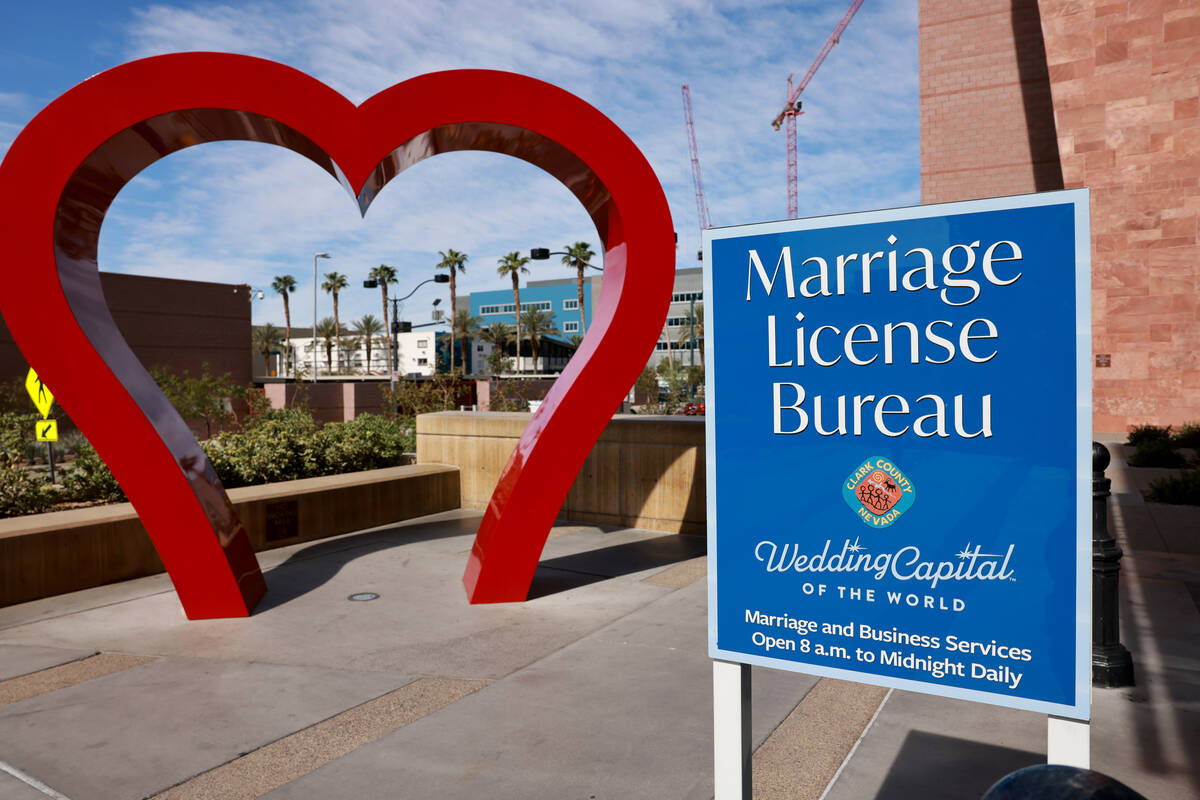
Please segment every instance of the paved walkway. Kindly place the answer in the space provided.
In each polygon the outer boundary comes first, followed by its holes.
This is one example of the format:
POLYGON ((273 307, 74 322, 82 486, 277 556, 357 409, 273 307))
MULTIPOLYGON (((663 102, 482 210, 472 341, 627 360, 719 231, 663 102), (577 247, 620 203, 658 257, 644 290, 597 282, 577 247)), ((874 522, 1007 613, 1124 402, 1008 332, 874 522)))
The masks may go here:
MULTIPOLYGON (((516 605, 468 606, 459 580, 479 514, 463 510, 260 555, 271 591, 255 616, 240 620, 186 622, 164 575, 0 609, 0 799, 91 798, 581 798, 711 798, 711 669, 706 650, 703 540, 642 531, 565 524, 555 528, 536 577, 533 600, 516 605), (347 598, 364 591, 380 595, 365 603, 347 598)), ((755 798, 976 798, 1007 771, 1044 760, 1044 716, 768 670, 754 670, 755 798)), ((1200 511, 1143 505, 1138 480, 1116 459, 1111 521, 1128 553, 1123 587, 1124 640, 1135 656, 1137 688, 1094 692, 1093 764, 1153 798, 1200 798, 1200 609, 1200 511)))

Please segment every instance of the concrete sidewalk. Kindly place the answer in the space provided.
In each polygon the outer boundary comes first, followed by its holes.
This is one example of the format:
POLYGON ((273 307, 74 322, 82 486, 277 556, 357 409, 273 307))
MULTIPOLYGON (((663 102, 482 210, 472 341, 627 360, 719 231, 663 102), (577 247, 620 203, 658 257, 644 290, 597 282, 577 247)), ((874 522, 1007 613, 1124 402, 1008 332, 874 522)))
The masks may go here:
MULTIPOLYGON (((704 538, 585 526, 558 526, 544 553, 530 602, 470 607, 459 580, 479 517, 475 512, 452 512, 406 524, 261 554, 270 592, 252 618, 186 622, 165 575, 0 609, 0 763, 0 797, 143 798, 355 797, 360 798, 703 798, 711 796, 711 667, 706 655, 704 538), (346 598, 367 591, 380 597, 363 603, 346 598)), ((775 672, 758 680, 756 736, 761 741, 794 709, 816 680, 775 672)))
MULTIPOLYGON (((704 540, 636 530, 562 524, 554 529, 536 576, 532 600, 516 605, 468 606, 459 579, 480 515, 461 511, 260 554, 271 592, 253 617, 237 620, 186 622, 164 575, 0 609, 0 798, 481 798, 711 798, 711 666, 707 657, 704 540), (349 595, 374 592, 379 598, 359 603, 349 595)), ((1010 770, 1045 760, 1045 716, 769 670, 754 670, 755 798, 975 798, 1010 770)), ((1200 797, 1200 717, 1200 559, 1199 510, 1145 505, 1138 491, 1139 480, 1113 447, 1111 523, 1126 550, 1122 585, 1123 639, 1134 655, 1137 688, 1094 692, 1093 765, 1154 799, 1200 797)))

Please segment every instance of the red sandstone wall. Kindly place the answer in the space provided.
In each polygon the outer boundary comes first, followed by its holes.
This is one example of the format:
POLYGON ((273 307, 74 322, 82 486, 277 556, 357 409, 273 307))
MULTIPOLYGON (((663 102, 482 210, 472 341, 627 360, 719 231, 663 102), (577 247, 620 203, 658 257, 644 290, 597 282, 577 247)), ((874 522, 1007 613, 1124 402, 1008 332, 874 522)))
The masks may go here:
POLYGON ((1196 242, 1200 204, 1200 4, 1194 0, 1134 0, 1096 3, 1043 0, 1041 9, 1064 179, 1068 187, 1089 186, 1092 206, 1094 349, 1097 355, 1111 354, 1111 367, 1095 367, 1095 425, 1098 430, 1119 430, 1136 423, 1176 424, 1200 419, 1200 247, 1196 242))
POLYGON ((921 166, 922 202, 931 203, 1028 193, 1062 188, 1045 58, 1036 0, 919 0, 921 166))
POLYGON ((1093 249, 1094 430, 1116 432, 1141 423, 1172 424, 1200 420, 1200 248, 1196 243, 1200 206, 1200 3, 1195 0, 1041 0, 919 0, 923 202, 935 202, 1084 186, 1091 188, 1093 249))

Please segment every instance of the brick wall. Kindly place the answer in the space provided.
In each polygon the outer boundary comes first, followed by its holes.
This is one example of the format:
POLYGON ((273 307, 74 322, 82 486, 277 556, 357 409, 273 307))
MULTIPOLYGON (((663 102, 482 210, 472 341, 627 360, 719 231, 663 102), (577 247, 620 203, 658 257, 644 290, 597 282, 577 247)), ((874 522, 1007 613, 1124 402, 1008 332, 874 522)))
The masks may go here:
MULTIPOLYGON (((145 366, 164 365, 177 372, 187 370, 193 375, 199 374, 203 363, 209 363, 215 374, 231 373, 233 380, 241 384, 250 383, 250 300, 245 286, 100 272, 101 285, 118 328, 134 353, 145 366)), ((0 382, 24 377, 29 367, 6 326, 0 323, 0 382)))
POLYGON ((1200 208, 1200 5, 1196 0, 1041 0, 919 0, 923 202, 936 202, 1085 186, 1092 190, 1093 348, 1098 357, 1094 373, 1094 430, 1116 432, 1138 423, 1171 424, 1200 420, 1200 249, 1196 242, 1200 208))
POLYGON ((1200 419, 1200 251, 1197 241, 1197 221, 1200 209, 1200 4, 1193 0, 1135 0, 1091 3, 1043 0, 1041 10, 1065 185, 1092 189, 1094 352, 1111 356, 1111 367, 1095 367, 1095 428, 1120 431, 1132 423, 1176 424, 1200 419))

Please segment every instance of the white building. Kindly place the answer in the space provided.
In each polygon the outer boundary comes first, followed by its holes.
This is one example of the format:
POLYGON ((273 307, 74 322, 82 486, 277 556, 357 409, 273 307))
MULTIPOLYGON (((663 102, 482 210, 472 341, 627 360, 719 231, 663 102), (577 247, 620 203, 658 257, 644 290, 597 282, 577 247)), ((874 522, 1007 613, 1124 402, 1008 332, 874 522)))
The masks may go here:
MULTIPOLYGON (((334 343, 327 352, 325 340, 319 337, 316 341, 315 354, 317 377, 336 376, 368 376, 388 377, 388 352, 392 338, 379 335, 372 340, 369 362, 366 343, 357 337, 343 336, 343 348, 334 343)), ((422 375, 429 376, 435 374, 437 333, 434 329, 396 334, 399 350, 397 371, 402 376, 422 375)), ((305 377, 311 377, 314 363, 314 344, 308 328, 291 338, 293 368, 298 368, 305 377)), ((267 375, 283 376, 283 353, 272 354, 267 375)), ((255 360, 261 363, 261 356, 255 360)))

